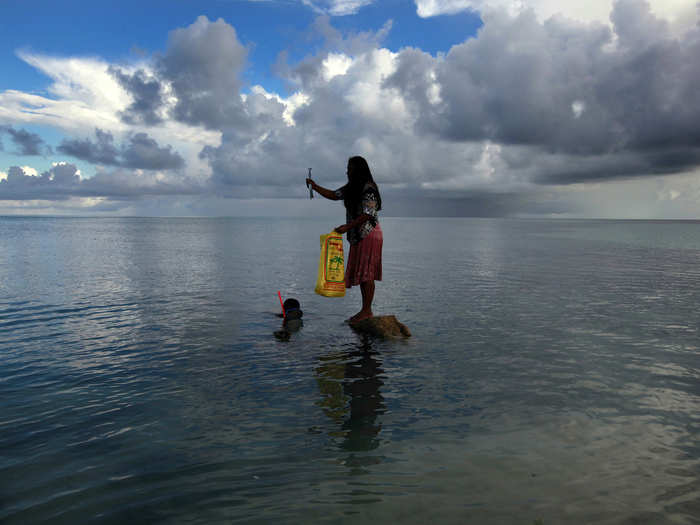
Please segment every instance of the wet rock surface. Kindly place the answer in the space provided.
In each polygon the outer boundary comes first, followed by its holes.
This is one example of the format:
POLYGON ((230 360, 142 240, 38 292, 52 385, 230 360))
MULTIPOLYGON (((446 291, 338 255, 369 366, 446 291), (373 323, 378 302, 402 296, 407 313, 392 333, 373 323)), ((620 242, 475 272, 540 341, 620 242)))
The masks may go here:
POLYGON ((379 337, 410 337, 412 332, 402 323, 398 321, 394 315, 387 315, 385 316, 375 316, 371 318, 349 323, 350 325, 356 331, 379 337))

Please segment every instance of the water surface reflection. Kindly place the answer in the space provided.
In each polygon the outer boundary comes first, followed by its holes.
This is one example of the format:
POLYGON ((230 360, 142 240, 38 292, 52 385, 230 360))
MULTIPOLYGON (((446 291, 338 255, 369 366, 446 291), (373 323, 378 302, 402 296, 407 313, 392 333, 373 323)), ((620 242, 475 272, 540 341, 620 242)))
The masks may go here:
POLYGON ((315 371, 320 395, 318 405, 334 424, 328 433, 340 449, 349 453, 344 463, 356 473, 363 473, 362 467, 379 463, 382 457, 374 455, 368 456, 362 453, 377 449, 381 442, 379 435, 381 431, 381 415, 387 410, 381 391, 384 381, 384 372, 380 355, 373 345, 372 339, 364 335, 357 345, 349 346, 346 350, 336 351, 319 356, 315 371))

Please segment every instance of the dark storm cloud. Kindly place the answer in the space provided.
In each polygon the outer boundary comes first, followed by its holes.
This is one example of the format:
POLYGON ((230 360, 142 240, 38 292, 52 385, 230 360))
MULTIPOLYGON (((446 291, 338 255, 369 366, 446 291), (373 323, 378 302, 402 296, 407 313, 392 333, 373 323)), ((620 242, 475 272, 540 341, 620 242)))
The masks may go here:
POLYGON ((529 11, 513 18, 504 13, 493 13, 476 37, 452 48, 443 61, 417 50, 404 50, 399 56, 397 72, 387 80, 387 86, 399 89, 412 104, 412 109, 418 116, 418 131, 435 133, 442 138, 454 141, 472 141, 489 140, 503 144, 538 145, 555 150, 564 149, 575 152, 608 147, 610 137, 600 136, 596 120, 600 118, 586 93, 592 90, 584 84, 595 78, 590 57, 602 51, 602 47, 610 42, 611 34, 605 26, 586 26, 553 19, 544 24, 537 21, 533 12, 529 11), (577 99, 586 102, 586 111, 576 120, 572 112, 572 105, 577 99), (431 100, 429 96, 432 86, 439 88, 440 101, 431 100))
POLYGON ((0 200, 16 200, 33 199, 57 201, 75 197, 106 197, 116 200, 129 200, 158 195, 197 195, 205 191, 201 184, 186 177, 163 179, 153 175, 139 175, 123 170, 108 172, 101 171, 91 178, 81 179, 76 165, 61 162, 39 176, 31 176, 18 166, 9 167, 7 179, 0 181, 0 200))
POLYGON ((64 140, 57 149, 60 152, 91 163, 137 169, 157 170, 178 169, 184 167, 184 159, 169 145, 161 148, 155 140, 144 133, 137 133, 129 136, 126 143, 119 148, 114 145, 114 139, 111 133, 96 129, 96 140, 84 139, 64 140))
POLYGON ((396 72, 386 82, 386 86, 399 90, 409 102, 417 118, 416 131, 456 142, 489 140, 499 144, 529 146, 538 159, 552 154, 568 156, 557 175, 544 175, 540 180, 565 183, 598 178, 679 172, 698 166, 696 149, 700 146, 700 57, 700 29, 696 28, 681 37, 673 37, 666 24, 653 16, 647 3, 630 0, 616 1, 611 17, 613 29, 597 24, 580 24, 557 16, 540 23, 531 11, 515 17, 502 13, 490 13, 477 37, 452 48, 443 60, 408 48, 400 53, 396 72), (599 166, 594 162, 597 157, 615 155, 622 164, 614 169, 605 162, 599 166), (439 86, 440 101, 430 100, 431 85, 439 86))
POLYGON ((573 159, 552 157, 541 159, 537 164, 537 172, 530 177, 535 182, 542 184, 569 184, 583 182, 601 182, 612 179, 629 179, 660 175, 668 175, 675 174, 696 166, 700 166, 700 148, 681 147, 652 150, 647 152, 633 151, 602 155, 595 155, 573 159))
MULTIPOLYGON (((14 152, 19 155, 36 156, 49 154, 52 152, 51 147, 47 145, 39 135, 23 129, 15 129, 11 126, 0 127, 0 132, 5 131, 18 149, 14 152)), ((2 144, 0 144, 0 152, 2 149, 2 144)))
POLYGON ((158 112, 163 104, 163 98, 162 87, 160 81, 154 78, 150 78, 144 70, 137 70, 134 74, 130 75, 118 68, 113 66, 108 70, 131 95, 135 101, 119 114, 122 120, 129 124, 134 124, 157 125, 163 121, 158 112))

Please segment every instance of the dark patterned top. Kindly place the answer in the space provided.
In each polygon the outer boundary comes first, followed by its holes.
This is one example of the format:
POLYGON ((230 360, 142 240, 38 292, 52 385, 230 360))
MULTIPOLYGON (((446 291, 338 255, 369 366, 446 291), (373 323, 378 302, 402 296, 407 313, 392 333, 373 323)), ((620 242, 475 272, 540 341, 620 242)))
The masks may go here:
MULTIPOLYGON (((358 227, 348 230, 347 235, 347 239, 350 244, 356 244, 367 236, 375 227, 378 221, 377 200, 377 194, 374 187, 371 183, 367 183, 363 189, 362 198, 356 210, 346 210, 346 223, 350 223, 362 214, 367 214, 371 218, 358 227)), ((334 192, 339 199, 344 199, 345 185, 334 192)))

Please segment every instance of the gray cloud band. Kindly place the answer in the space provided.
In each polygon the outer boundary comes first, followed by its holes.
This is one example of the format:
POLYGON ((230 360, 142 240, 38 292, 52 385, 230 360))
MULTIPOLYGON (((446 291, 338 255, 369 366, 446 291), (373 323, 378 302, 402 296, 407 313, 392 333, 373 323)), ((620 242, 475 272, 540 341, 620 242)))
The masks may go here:
POLYGON ((76 165, 64 163, 56 165, 39 176, 32 176, 16 165, 9 168, 6 180, 0 180, 0 200, 16 200, 35 199, 55 201, 65 200, 71 197, 108 197, 115 200, 133 200, 149 196, 166 195, 198 195, 209 191, 197 182, 185 177, 164 180, 153 175, 144 175, 137 177, 127 171, 100 172, 91 178, 81 179, 76 165))
POLYGON ((171 146, 160 147, 155 140, 151 138, 145 133, 137 133, 129 136, 127 142, 120 148, 115 147, 113 135, 96 128, 95 134, 96 138, 95 142, 88 139, 81 140, 77 139, 63 141, 57 149, 60 152, 91 163, 135 169, 160 170, 178 169, 184 167, 185 161, 177 152, 173 151, 171 146))

